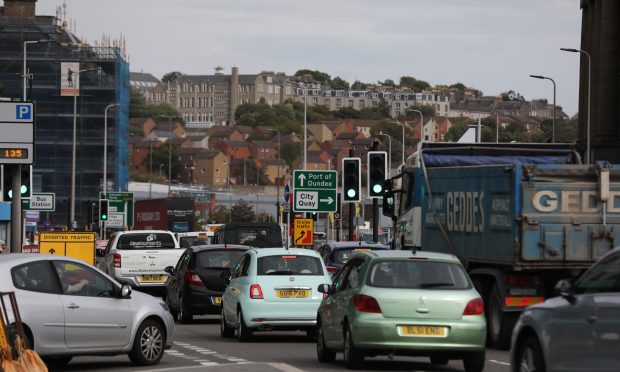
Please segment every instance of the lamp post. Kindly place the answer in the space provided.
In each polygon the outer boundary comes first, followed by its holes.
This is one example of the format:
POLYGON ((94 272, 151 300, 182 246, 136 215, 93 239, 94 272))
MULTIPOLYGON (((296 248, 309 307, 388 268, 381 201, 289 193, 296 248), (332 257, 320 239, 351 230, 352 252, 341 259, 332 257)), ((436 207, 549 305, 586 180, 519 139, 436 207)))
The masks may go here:
POLYGON ((150 141, 149 148, 149 154, 150 158, 149 165, 149 199, 153 198, 152 197, 152 145, 152 141, 150 141))
POLYGON ((400 121, 396 121, 394 122, 402 127, 402 163, 404 166, 405 162, 405 129, 404 124, 399 122, 400 121))
POLYGON ((271 128, 268 128, 267 131, 272 131, 277 132, 278 148, 278 155, 277 172, 276 183, 277 195, 276 208, 277 206, 276 213, 276 221, 279 225, 280 223, 280 175, 281 159, 280 155, 281 151, 280 132, 279 130, 271 128))
POLYGON ((74 104, 73 117, 73 122, 72 153, 72 161, 71 184, 71 193, 70 216, 70 220, 72 224, 72 228, 76 225, 75 216, 75 201, 76 167, 76 143, 77 121, 77 91, 79 88, 79 76, 82 72, 97 71, 99 69, 84 69, 82 70, 78 70, 75 74, 75 85, 73 91, 74 104))
POLYGON ((416 112, 420 115, 421 119, 420 126, 420 143, 423 143, 424 141, 424 135, 423 131, 424 127, 423 116, 422 112, 419 110, 412 110, 410 111, 416 112))
POLYGON ((306 170, 307 168, 307 88, 305 84, 304 85, 304 165, 303 169, 306 170))
POLYGON ((47 39, 43 40, 36 40, 24 41, 23 44, 23 69, 22 73, 23 81, 23 100, 26 101, 27 97, 27 82, 28 78, 27 69, 27 45, 32 44, 44 43, 49 42, 55 42, 55 40, 47 39))
POLYGON ((588 108, 587 119, 587 136, 586 143, 587 141, 586 148, 587 146, 586 153, 586 164, 590 166, 590 159, 591 161, 590 152, 590 112, 591 104, 590 106, 591 100, 591 58, 589 53, 583 50, 570 48, 560 48, 560 50, 570 52, 577 53, 581 53, 586 55, 588 60, 588 93, 587 104, 588 108))
POLYGON ((172 123, 171 119, 173 118, 177 118, 177 116, 163 115, 156 115, 157 117, 168 118, 169 122, 170 139, 169 140, 169 154, 168 158, 169 162, 168 179, 168 197, 170 197, 171 187, 171 162, 172 140, 172 123))
POLYGON ((160 163, 159 168, 159 174, 160 178, 162 174, 162 167, 165 165, 160 163))
POLYGON ((391 161, 392 157, 391 150, 391 136, 385 134, 381 131, 378 135, 387 137, 388 139, 388 146, 389 150, 388 151, 388 177, 390 177, 391 169, 391 161))
POLYGON ((556 109, 556 84, 555 82, 552 78, 544 76, 538 75, 530 75, 530 77, 537 79, 545 79, 550 80, 553 84, 553 111, 552 132, 552 143, 555 143, 555 131, 556 109))
POLYGON ((105 107, 104 114, 104 138, 103 171, 103 190, 104 198, 107 198, 107 141, 107 114, 109 109, 116 106, 118 106, 121 104, 110 104, 105 107))

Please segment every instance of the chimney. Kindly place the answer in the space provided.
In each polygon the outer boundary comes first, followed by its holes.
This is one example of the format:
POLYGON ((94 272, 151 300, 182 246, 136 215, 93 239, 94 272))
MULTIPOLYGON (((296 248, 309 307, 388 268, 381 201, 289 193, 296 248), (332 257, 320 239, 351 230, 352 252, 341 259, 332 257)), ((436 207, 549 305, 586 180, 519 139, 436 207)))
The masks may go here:
POLYGON ((4 17, 26 18, 30 18, 35 17, 35 8, 37 0, 4 0, 4 17))

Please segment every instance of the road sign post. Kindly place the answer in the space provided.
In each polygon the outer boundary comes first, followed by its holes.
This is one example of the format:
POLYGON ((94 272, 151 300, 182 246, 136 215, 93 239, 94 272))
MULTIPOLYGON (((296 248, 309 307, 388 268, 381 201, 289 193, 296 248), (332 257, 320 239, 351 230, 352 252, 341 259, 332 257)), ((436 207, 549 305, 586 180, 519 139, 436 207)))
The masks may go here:
POLYGON ((123 228, 126 224, 130 229, 133 227, 134 205, 134 194, 131 192, 107 192, 106 195, 100 192, 100 199, 108 199, 108 219, 105 223, 105 227, 123 228))
POLYGON ((335 212, 337 207, 337 171, 311 171, 295 170, 293 176, 294 180, 293 209, 296 212, 335 212))

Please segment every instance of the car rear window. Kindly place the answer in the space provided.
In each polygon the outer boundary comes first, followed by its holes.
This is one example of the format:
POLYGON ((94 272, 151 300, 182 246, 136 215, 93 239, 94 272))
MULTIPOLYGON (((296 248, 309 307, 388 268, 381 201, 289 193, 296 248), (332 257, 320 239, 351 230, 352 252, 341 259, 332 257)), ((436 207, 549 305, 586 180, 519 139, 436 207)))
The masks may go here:
POLYGON ((425 289, 439 289, 443 290, 466 289, 471 288, 470 280, 461 265, 453 263, 432 261, 417 259, 413 260, 406 260, 382 261, 374 263, 371 267, 367 279, 368 284, 375 287, 394 288, 425 289))
POLYGON ((258 266, 257 271, 258 275, 323 275, 323 270, 320 259, 316 257, 301 255, 275 255, 273 256, 267 256, 258 258, 258 266))
POLYGON ((183 237, 179 238, 179 243, 182 249, 183 248, 189 248, 193 246, 202 245, 209 245, 210 241, 209 237, 205 236, 204 237, 200 236, 191 236, 189 237, 183 237))
POLYGON ((356 247, 358 248, 346 249, 339 249, 334 251, 333 255, 333 259, 335 263, 338 263, 343 264, 347 262, 351 256, 357 252, 364 251, 369 251, 373 250, 372 248, 368 247, 356 247))
POLYGON ((168 233, 134 233, 130 234, 124 234, 120 236, 116 245, 116 249, 123 250, 155 249, 171 249, 175 248, 175 244, 173 236, 168 233))
POLYGON ((197 266, 203 268, 233 268, 236 264, 241 256, 245 252, 242 250, 235 250, 230 249, 226 250, 212 250, 200 252, 197 255, 197 266))

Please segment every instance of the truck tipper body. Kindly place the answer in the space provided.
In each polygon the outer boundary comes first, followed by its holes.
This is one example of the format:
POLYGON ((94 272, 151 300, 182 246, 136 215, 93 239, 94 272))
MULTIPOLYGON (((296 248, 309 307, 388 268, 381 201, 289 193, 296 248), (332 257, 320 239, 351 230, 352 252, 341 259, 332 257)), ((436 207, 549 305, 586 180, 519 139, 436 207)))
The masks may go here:
POLYGON ((569 145, 543 144, 424 144, 407 162, 400 174, 387 183, 387 192, 384 198, 384 212, 395 219, 395 248, 428 250, 453 254, 462 260, 485 302, 490 342, 500 348, 508 347, 512 328, 520 311, 553 295, 556 282, 561 279, 577 276, 620 242, 617 236, 620 229, 620 166, 603 163, 583 166, 578 155, 569 145))

